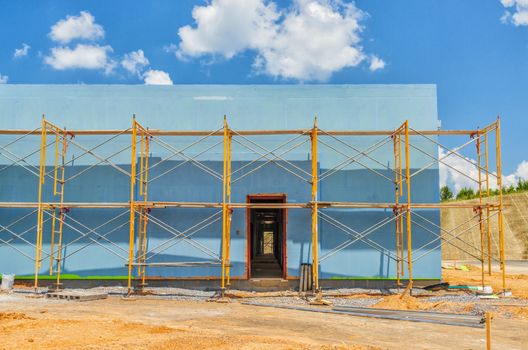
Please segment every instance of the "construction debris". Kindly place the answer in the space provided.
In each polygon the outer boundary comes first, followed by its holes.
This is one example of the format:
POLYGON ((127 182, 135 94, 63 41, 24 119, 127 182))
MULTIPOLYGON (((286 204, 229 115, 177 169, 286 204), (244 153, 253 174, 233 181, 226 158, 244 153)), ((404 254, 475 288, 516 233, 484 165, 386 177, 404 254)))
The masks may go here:
POLYGON ((57 292, 49 292, 46 294, 46 298, 51 299, 65 300, 76 301, 88 301, 95 300, 104 299, 108 298, 108 294, 104 293, 92 293, 88 292, 68 291, 61 291, 57 292))
POLYGON ((344 314, 353 316, 368 317, 419 322, 424 322, 449 325, 482 328, 484 325, 484 320, 482 317, 469 315, 441 313, 419 311, 397 310, 351 307, 335 307, 330 310, 324 309, 304 307, 300 307, 285 305, 279 305, 263 303, 247 302, 241 303, 247 305, 288 309, 303 311, 340 314, 344 314))

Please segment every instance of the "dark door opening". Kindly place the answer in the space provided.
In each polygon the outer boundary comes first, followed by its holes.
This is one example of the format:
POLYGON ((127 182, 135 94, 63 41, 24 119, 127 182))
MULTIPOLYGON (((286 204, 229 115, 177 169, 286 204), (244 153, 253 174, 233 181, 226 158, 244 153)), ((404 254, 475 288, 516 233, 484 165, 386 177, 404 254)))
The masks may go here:
MULTIPOLYGON (((278 208, 250 208, 248 214, 248 278, 286 278, 286 236, 285 228, 286 218, 286 209, 278 208)), ((286 195, 251 195, 247 197, 249 203, 286 203, 286 195)))

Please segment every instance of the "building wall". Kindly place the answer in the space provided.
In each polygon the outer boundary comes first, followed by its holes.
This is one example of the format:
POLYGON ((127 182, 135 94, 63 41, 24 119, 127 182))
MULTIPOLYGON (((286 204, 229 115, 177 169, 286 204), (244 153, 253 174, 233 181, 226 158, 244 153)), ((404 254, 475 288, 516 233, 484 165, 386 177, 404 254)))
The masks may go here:
MULTIPOLYGON (((0 120, 2 129, 36 129, 43 113, 49 121, 69 129, 125 129, 130 127, 133 113, 141 124, 152 129, 191 130, 215 130, 222 127, 223 115, 227 115, 229 126, 234 130, 257 129, 310 129, 315 115, 321 130, 393 130, 408 118, 412 127, 418 130, 437 129, 436 88, 432 85, 191 86, 1 85, 0 90, 0 120)), ((125 263, 128 247, 128 216, 125 209, 72 209, 64 235, 66 260, 62 272, 84 276, 117 276, 126 274, 125 263), (113 217, 117 217, 110 225, 96 228, 113 217), (95 228, 95 232, 82 236, 87 230, 95 228)), ((394 202, 394 185, 380 174, 392 179, 393 174, 383 166, 393 167, 392 141, 371 154, 374 160, 364 157, 357 164, 349 164, 320 183, 319 201, 394 202)), ((176 168, 149 185, 149 199, 155 201, 195 201, 218 202, 222 200, 221 181, 191 163, 182 164, 182 159, 177 157, 162 161, 170 155, 169 149, 158 144, 152 145, 150 179, 176 168)), ((233 202, 245 202, 247 194, 268 193, 286 193, 289 202, 306 202, 310 200, 309 174, 311 170, 309 142, 305 142, 285 157, 306 174, 284 162, 279 164, 294 170, 305 179, 300 179, 274 164, 264 165, 264 158, 245 169, 261 168, 233 184, 233 202)), ((8 240, 18 251, 0 242, 0 271, 26 275, 34 274, 34 263, 24 255, 33 256, 35 235, 36 214, 28 209, 0 209, 0 225, 9 228, 0 232, 0 239, 8 240), (13 225, 8 225, 25 215, 29 216, 13 225)), ((29 136, 0 150, 0 201, 36 201, 38 184, 31 165, 38 165, 38 154, 27 157, 25 161, 9 167, 15 154, 26 156, 39 147, 39 136, 29 136)), ((391 278, 395 276, 395 264, 382 253, 363 242, 356 242, 321 263, 321 278, 391 278)), ((125 202, 129 200, 129 177, 103 162, 66 184, 65 202, 125 202)), ((203 250, 183 239, 159 253, 150 261, 211 261, 208 251, 220 254, 221 219, 192 235, 203 250)), ((311 261, 310 209, 289 209, 287 231, 288 276, 297 276, 300 263, 311 261)), ((432 166, 412 179, 412 197, 415 202, 438 203, 438 165, 421 152, 411 151, 412 169, 416 170, 432 162, 432 166)), ((232 276, 245 276, 246 246, 246 211, 236 208, 232 220, 232 276)), ((173 209, 153 209, 151 215, 178 230, 183 231, 219 211, 215 209, 173 209)), ((391 210, 341 209, 322 209, 323 212, 360 231, 393 214, 391 210)), ((186 151, 190 157, 196 156, 210 169, 222 174, 222 145, 214 145, 222 139, 213 135, 186 151)), ((343 161, 344 157, 329 147, 354 156, 355 150, 328 136, 320 136, 327 145, 319 145, 320 175, 343 161)), ((201 268, 149 268, 148 275, 165 277, 220 276, 219 267, 201 268)), ((326 222, 320 221, 320 256, 351 238, 326 222)), ((415 263, 414 272, 416 278, 440 278, 440 248, 415 263)), ((294 136, 274 136, 238 137, 239 141, 264 154, 252 141, 271 150, 294 136)), ((367 236, 383 248, 394 251, 394 223, 392 222, 367 236)), ((233 146, 233 172, 241 168, 260 155, 234 141, 233 146)), ((130 144, 130 135, 122 135, 93 151, 106 158, 130 144)), ((174 235, 157 225, 149 223, 149 248, 163 243, 174 235)), ((66 167, 67 178, 79 173, 100 161, 87 155, 66 167)), ((382 137, 340 137, 357 150, 366 149, 382 137)), ((433 240, 435 236, 418 226, 413 226, 413 247, 417 248, 433 240)), ((164 137, 163 142, 171 148, 183 148, 199 139, 195 137, 164 137)), ((77 136, 73 141, 86 148, 93 147, 111 136, 77 136)), ((110 159, 126 172, 130 167, 130 151, 126 150, 110 159)), ((410 141, 434 156, 438 153, 433 143, 414 136, 410 141)), ((430 222, 440 224, 438 209, 421 212, 430 222)), ((44 200, 53 200, 51 182, 48 178, 44 187, 44 200)), ((66 159, 82 154, 83 148, 71 145, 66 159)), ((44 250, 49 251, 51 227, 45 226, 44 250)), ((0 145, 6 145, 17 137, 0 135, 0 145)), ((47 159, 48 170, 53 168, 52 146, 47 159)), ((289 145, 309 140, 308 136, 301 136, 289 145)), ((47 272, 49 262, 43 261, 41 272, 47 272)))

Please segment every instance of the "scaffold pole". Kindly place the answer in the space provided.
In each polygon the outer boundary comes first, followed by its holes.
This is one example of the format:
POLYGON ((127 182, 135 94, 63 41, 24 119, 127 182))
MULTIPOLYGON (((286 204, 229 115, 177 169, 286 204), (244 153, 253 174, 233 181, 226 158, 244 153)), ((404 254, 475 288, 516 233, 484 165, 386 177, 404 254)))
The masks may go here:
POLYGON ((128 276, 127 280, 128 294, 130 295, 132 292, 132 269, 134 261, 135 225, 135 194, 136 172, 136 146, 137 140, 136 133, 137 135, 136 120, 134 113, 132 123, 132 129, 131 152, 131 166, 130 189, 130 203, 129 211, 130 209, 129 226, 129 244, 128 267, 128 276))
POLYGON ((312 235, 312 274, 313 282, 312 288, 316 294, 319 290, 319 249, 318 226, 318 152, 318 137, 317 117, 314 118, 314 123, 311 134, 311 152, 312 160, 311 164, 312 172, 311 190, 312 212, 312 219, 311 223, 312 235))

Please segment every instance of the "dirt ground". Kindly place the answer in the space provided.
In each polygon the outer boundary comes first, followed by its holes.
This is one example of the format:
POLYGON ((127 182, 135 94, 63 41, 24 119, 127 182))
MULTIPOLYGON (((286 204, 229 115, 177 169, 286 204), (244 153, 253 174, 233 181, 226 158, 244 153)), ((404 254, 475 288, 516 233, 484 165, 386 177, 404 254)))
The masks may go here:
MULTIPOLYGON (((266 308, 240 304, 244 299, 233 298, 230 303, 195 301, 162 300, 147 296, 130 300, 115 296, 102 300, 83 302, 52 300, 22 294, 0 294, 0 349, 245 349, 249 350, 266 349, 485 349, 485 329, 358 317, 272 308, 266 308)), ((500 300, 506 304, 497 308, 492 325, 493 349, 528 349, 528 307, 508 306, 509 300, 500 300)), ((444 301, 433 303, 424 298, 393 295, 384 297, 372 306, 381 308, 431 310, 443 312, 472 312, 477 303, 468 303, 444 301)), ((471 266, 470 271, 444 270, 444 278, 452 284, 480 284, 480 270, 471 266)), ((507 282, 514 295, 528 298, 528 275, 509 275, 507 282)), ((496 273, 486 283, 500 289, 500 276, 496 273)), ((374 295, 361 294, 347 298, 382 298, 374 295)), ((524 300, 512 299, 513 304, 524 300)), ((493 303, 497 301, 491 300, 482 303, 493 303)))
MULTIPOLYGON (((104 300, 85 302, 54 301, 20 296, 0 295, 0 348, 5 349, 232 349, 392 349, 400 348, 419 349, 483 349, 485 345, 485 329, 365 318, 251 306, 233 302, 227 304, 207 302, 142 299, 130 301, 115 297, 104 300)), ((496 318, 493 322, 492 330, 494 349, 525 349, 528 342, 528 320, 496 318)))
MULTIPOLYGON (((453 285, 481 285, 482 277, 481 269, 472 265, 466 265, 469 269, 469 271, 465 271, 454 269, 443 269, 442 271, 443 279, 453 285)), ((510 290, 514 296, 528 299, 528 270, 526 274, 510 274, 506 273, 506 288, 510 290)), ((494 291, 498 291, 502 290, 502 275, 497 269, 493 270, 490 277, 485 269, 484 280, 484 284, 492 287, 494 291)), ((508 266, 506 266, 506 271, 508 271, 508 266)), ((528 263, 525 268, 528 268, 528 263)))

